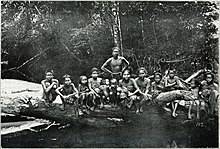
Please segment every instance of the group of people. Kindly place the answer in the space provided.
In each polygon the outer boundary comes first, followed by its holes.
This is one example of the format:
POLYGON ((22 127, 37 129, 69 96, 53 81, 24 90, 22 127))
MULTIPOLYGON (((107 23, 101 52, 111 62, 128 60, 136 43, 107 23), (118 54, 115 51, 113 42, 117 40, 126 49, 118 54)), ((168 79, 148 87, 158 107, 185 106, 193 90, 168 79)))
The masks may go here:
MULTIPOLYGON (((61 96, 62 104, 60 107, 61 110, 65 110, 65 104, 72 104, 75 108, 77 114, 80 114, 80 109, 84 107, 88 109, 93 110, 97 107, 101 109, 106 105, 110 105, 116 108, 124 108, 129 109, 134 108, 136 113, 139 114, 143 111, 143 105, 147 102, 152 100, 156 98, 160 93, 175 90, 180 90, 185 89, 183 84, 180 78, 176 75, 174 70, 170 69, 167 72, 164 76, 160 73, 156 72, 153 76, 147 77, 147 72, 144 67, 139 68, 137 73, 138 77, 135 78, 131 77, 131 71, 128 69, 129 63, 125 58, 119 55, 119 48, 115 47, 112 50, 112 57, 105 62, 101 68, 102 71, 106 72, 109 76, 102 77, 100 72, 98 68, 93 68, 91 72, 91 77, 89 78, 84 75, 79 77, 79 83, 77 87, 72 83, 70 75, 66 74, 63 77, 64 84, 59 85, 59 81, 53 77, 53 71, 47 71, 45 79, 41 83, 43 87, 44 93, 45 105, 49 107, 56 98, 57 96, 61 96)), ((207 72, 204 79, 201 83, 195 78, 190 79, 190 86, 189 90, 193 93, 193 99, 191 104, 192 106, 196 102, 199 108, 202 105, 208 106, 208 113, 212 114, 215 110, 214 108, 217 103, 218 85, 214 83, 214 76, 212 72, 207 72)), ((170 103, 172 106, 172 116, 175 117, 177 116, 176 111, 179 101, 174 101, 170 103)), ((188 118, 191 119, 191 106, 188 114, 188 118)), ((168 109, 165 106, 164 109, 168 109)))

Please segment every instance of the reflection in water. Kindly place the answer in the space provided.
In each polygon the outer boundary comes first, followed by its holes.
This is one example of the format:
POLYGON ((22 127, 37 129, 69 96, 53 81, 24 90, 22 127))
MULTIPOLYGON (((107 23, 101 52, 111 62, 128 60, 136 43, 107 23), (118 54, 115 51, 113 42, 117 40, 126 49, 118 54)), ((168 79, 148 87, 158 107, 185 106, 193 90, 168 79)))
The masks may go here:
MULTIPOLYGON (((171 148, 180 147, 217 147, 218 143, 218 126, 213 123, 212 127, 196 127, 196 122, 189 121, 183 122, 186 118, 186 113, 179 111, 179 117, 176 119, 171 117, 168 113, 164 113, 164 111, 157 107, 151 105, 146 107, 145 108, 145 112, 139 116, 137 115, 131 115, 131 123, 126 123, 122 126, 114 127, 110 128, 98 127, 66 125, 58 126, 51 126, 48 130, 35 133, 36 132, 28 132, 21 134, 3 136, 2 141, 2 146, 5 147, 50 147, 60 147, 64 148, 77 147, 132 147, 134 148, 139 147, 145 148, 144 147, 150 148, 151 147, 167 147, 171 148)), ((121 121, 121 119, 113 118, 105 118, 114 121, 121 121)))

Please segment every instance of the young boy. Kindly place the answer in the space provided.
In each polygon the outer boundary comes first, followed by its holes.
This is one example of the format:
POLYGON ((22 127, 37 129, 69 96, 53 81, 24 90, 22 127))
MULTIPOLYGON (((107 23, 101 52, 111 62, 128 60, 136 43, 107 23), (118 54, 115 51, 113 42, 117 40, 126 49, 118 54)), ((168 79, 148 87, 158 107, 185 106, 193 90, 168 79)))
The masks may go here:
POLYGON ((64 110, 65 109, 65 105, 68 104, 74 104, 75 108, 75 112, 77 115, 81 113, 79 113, 78 105, 79 107, 78 102, 78 97, 79 99, 78 91, 75 86, 72 82, 71 80, 71 76, 67 74, 63 76, 64 82, 65 83, 56 89, 56 93, 60 95, 63 102, 63 107, 62 105, 61 110, 64 110))
POLYGON ((164 87, 164 83, 160 80, 162 80, 162 74, 160 73, 155 73, 154 76, 154 80, 151 84, 151 90, 152 98, 156 98, 162 91, 163 93, 164 87))
POLYGON ((44 80, 41 81, 41 82, 43 89, 43 98, 45 101, 45 105, 48 107, 50 107, 53 101, 56 99, 57 95, 55 91, 56 89, 59 85, 59 81, 56 79, 54 79, 53 72, 53 70, 50 70, 46 72, 45 75, 46 75, 44 80))
POLYGON ((146 72, 145 68, 141 67, 138 71, 138 73, 139 77, 134 80, 136 81, 138 88, 139 86, 140 92, 139 90, 140 96, 141 97, 137 98, 141 100, 138 102, 137 101, 137 106, 138 108, 137 113, 142 112, 143 112, 143 106, 144 102, 150 99, 151 99, 151 95, 149 94, 150 90, 150 80, 151 79, 147 78, 146 77, 147 72, 146 72))
POLYGON ((92 71, 91 78, 88 79, 88 86, 90 90, 93 95, 93 102, 95 105, 95 99, 98 99, 100 103, 100 108, 103 108, 104 106, 103 102, 101 98, 101 91, 103 90, 102 85, 102 78, 98 77, 99 75, 98 70, 97 68, 93 68, 92 71))
POLYGON ((204 79, 201 83, 201 95, 206 104, 205 104, 207 108, 206 107, 208 115, 212 115, 216 112, 218 108, 217 109, 218 99, 218 86, 215 82, 214 84, 214 74, 211 72, 207 72, 204 77, 204 79))

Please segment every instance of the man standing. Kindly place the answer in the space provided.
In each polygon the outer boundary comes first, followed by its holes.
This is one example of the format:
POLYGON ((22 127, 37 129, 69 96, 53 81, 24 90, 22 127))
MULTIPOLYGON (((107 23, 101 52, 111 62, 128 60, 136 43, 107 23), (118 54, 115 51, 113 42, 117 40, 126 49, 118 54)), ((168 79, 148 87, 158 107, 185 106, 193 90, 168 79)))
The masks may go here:
POLYGON ((123 70, 125 70, 129 64, 129 63, 124 57, 120 56, 119 55, 119 50, 121 50, 117 47, 114 47, 112 50, 112 57, 110 58, 102 65, 101 69, 105 72, 109 73, 111 76, 111 77, 116 79, 119 80, 122 74, 123 70), (111 70, 110 70, 106 67, 110 66, 111 70))

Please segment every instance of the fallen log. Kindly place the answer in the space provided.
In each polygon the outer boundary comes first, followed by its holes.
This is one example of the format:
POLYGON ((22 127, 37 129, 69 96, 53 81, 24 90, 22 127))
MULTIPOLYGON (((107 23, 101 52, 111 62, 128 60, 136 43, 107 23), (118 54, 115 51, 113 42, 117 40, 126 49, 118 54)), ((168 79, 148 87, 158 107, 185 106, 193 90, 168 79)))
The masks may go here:
POLYGON ((118 125, 118 122, 112 121, 111 118, 118 118, 127 119, 129 114, 125 111, 117 109, 114 109, 110 107, 106 107, 100 110, 98 109, 91 111, 83 109, 84 114, 80 117, 76 114, 73 106, 67 105, 64 111, 61 111, 59 108, 60 104, 54 104, 55 106, 49 108, 45 106, 44 101, 41 97, 43 92, 41 85, 36 83, 33 83, 25 81, 9 79, 2 79, 1 82, 1 109, 3 113, 27 116, 52 120, 63 123, 80 124, 84 124, 96 126, 107 127, 113 127, 118 125))
POLYGON ((191 91, 179 90, 175 90, 173 91, 172 91, 161 93, 156 97, 155 102, 156 102, 160 105, 164 104, 165 103, 171 102, 177 100, 191 101, 195 98, 193 98, 193 93, 191 91))

